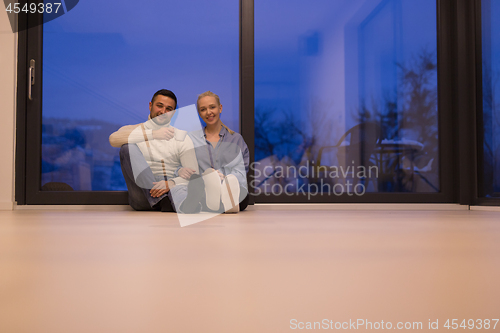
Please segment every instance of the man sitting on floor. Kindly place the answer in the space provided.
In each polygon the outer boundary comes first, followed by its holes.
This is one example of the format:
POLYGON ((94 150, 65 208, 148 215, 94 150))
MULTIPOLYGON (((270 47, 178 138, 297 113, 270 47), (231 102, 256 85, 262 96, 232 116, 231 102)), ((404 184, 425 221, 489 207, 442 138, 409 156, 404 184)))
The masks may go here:
POLYGON ((171 90, 162 89, 155 93, 149 105, 150 114, 149 120, 141 124, 124 126, 109 136, 111 146, 120 148, 120 156, 121 166, 128 190, 129 198, 129 204, 136 210, 149 210, 174 211, 189 213, 197 212, 198 204, 194 207, 184 200, 187 196, 187 187, 188 181, 180 177, 175 177, 174 173, 180 167, 187 167, 198 171, 198 165, 192 141, 187 132, 171 127, 170 122, 177 106, 177 98, 171 90), (181 207, 175 207, 174 202, 181 207))

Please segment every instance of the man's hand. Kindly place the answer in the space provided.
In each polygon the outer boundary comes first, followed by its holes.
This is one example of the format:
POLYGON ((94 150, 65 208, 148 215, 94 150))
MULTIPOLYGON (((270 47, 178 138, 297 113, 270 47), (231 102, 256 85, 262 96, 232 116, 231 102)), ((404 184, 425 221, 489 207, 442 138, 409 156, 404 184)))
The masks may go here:
POLYGON ((153 133, 153 138, 157 140, 169 140, 173 138, 174 136, 174 128, 171 128, 163 127, 157 130, 153 130, 152 135, 153 133))
POLYGON ((184 179, 189 180, 192 175, 195 174, 196 171, 192 169, 187 167, 182 167, 184 168, 179 169, 178 173, 180 177, 181 177, 184 179))
POLYGON ((163 194, 167 193, 170 189, 167 181, 162 181, 158 182, 153 182, 154 186, 153 187, 150 191, 150 193, 153 198, 162 196, 163 194))
POLYGON ((217 172, 222 182, 223 179, 224 180, 225 177, 218 169, 217 172))

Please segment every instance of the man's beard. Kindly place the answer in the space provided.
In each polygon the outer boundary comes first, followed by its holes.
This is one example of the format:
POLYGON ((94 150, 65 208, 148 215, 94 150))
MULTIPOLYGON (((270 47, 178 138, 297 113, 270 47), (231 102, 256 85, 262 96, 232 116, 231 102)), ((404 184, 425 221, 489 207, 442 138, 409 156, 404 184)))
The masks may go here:
POLYGON ((166 113, 153 117, 152 119, 156 124, 161 125, 166 125, 170 123, 170 119, 174 116, 166 113))

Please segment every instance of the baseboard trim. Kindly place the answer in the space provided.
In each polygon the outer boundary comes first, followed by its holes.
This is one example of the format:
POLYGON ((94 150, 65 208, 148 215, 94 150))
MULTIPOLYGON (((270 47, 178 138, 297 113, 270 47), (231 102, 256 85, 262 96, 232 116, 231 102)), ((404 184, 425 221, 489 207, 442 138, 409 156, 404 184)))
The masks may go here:
POLYGON ((13 210, 57 210, 62 211, 60 210, 69 211, 134 211, 129 205, 15 205, 13 210))
POLYGON ((351 211, 358 210, 371 211, 369 210, 410 211, 460 211, 469 210, 469 206, 456 204, 382 204, 378 203, 376 204, 256 204, 252 207, 251 205, 246 209, 253 210, 306 210, 315 210, 319 211, 330 210, 347 210, 351 211))
POLYGON ((471 205, 470 210, 481 211, 489 211, 500 212, 500 206, 472 206, 471 205))
MULTIPOLYGON (((305 210, 326 211, 342 210, 349 211, 385 211, 383 210, 392 211, 462 211, 469 210, 469 206, 456 204, 361 204, 261 204, 249 205, 246 210, 253 211, 291 211, 305 210)), ((0 202, 0 210, 55 210, 78 211, 134 211, 129 205, 14 205, 6 203, 3 206, 0 202)), ((471 206, 470 210, 496 211, 500 211, 500 207, 482 206, 471 206)))

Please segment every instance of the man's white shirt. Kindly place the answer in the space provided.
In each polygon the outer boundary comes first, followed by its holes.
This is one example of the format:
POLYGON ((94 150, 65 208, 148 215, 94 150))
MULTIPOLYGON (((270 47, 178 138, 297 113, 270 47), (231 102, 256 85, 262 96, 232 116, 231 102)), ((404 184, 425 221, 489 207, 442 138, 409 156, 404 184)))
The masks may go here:
MULTIPOLYGON (((149 166, 155 176, 165 176, 177 185, 189 183, 188 181, 178 176, 177 178, 174 174, 178 167, 187 167, 193 169, 198 175, 198 165, 193 143, 186 131, 181 130, 171 127, 170 124, 162 125, 157 124, 154 120, 150 119, 133 130, 129 136, 129 142, 137 145, 149 166), (169 140, 157 140, 153 139, 153 131, 163 127, 174 128, 174 137, 169 140), (144 138, 140 143, 136 139, 141 136, 144 138)), ((135 178, 143 170, 133 170, 135 178)))

